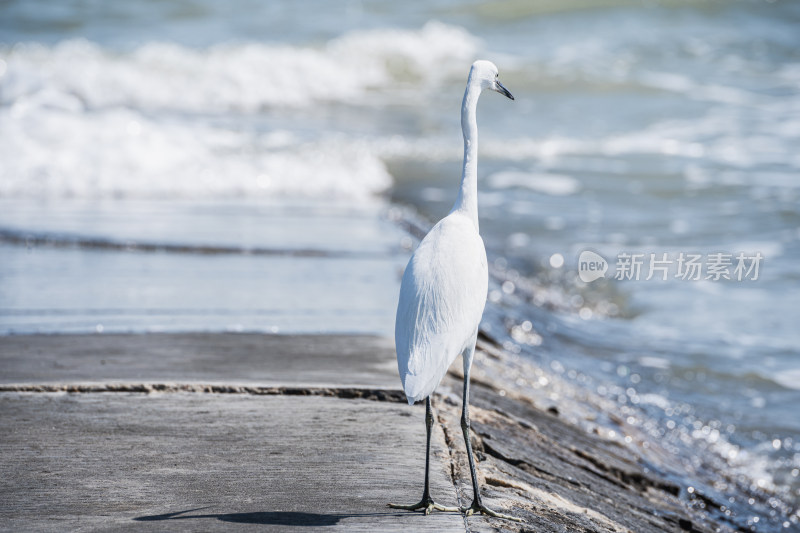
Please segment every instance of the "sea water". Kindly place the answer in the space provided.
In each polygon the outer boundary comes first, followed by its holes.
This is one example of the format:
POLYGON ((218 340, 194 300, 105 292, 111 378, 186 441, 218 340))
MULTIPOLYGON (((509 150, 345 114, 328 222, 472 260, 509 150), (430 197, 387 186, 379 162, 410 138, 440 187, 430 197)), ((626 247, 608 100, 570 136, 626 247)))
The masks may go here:
POLYGON ((651 437, 674 445, 695 471, 711 456, 745 489, 772 494, 766 506, 753 506, 726 487, 708 487, 740 526, 766 531, 799 527, 786 515, 800 501, 800 312, 800 3, 786 1, 502 2, 274 2, 186 0, 130 3, 9 1, 0 5, 0 194, 3 229, 2 332, 83 331, 104 319, 110 330, 243 328, 279 332, 314 319, 323 328, 391 334, 394 286, 380 289, 405 260, 409 243, 367 214, 407 205, 432 222, 449 212, 458 183, 462 152, 459 112, 468 65, 477 58, 492 59, 517 101, 486 93, 479 106, 481 227, 494 276, 483 330, 518 353, 600 397, 644 414, 651 437), (280 274, 296 281, 299 302, 263 308, 250 286, 271 295, 269 283, 233 249, 269 257, 267 250, 316 250, 329 248, 378 262, 365 277, 336 261, 324 263, 328 282, 301 290, 303 268, 291 252, 280 274), (104 302, 81 315, 53 304, 73 278, 57 279, 64 267, 68 272, 123 273, 87 296, 104 302), (349 317, 341 300, 320 305, 324 313, 286 314, 324 293, 327 287, 355 294, 365 285, 377 296, 349 317), (56 241, 68 234, 68 246, 50 247, 34 266, 46 285, 28 286, 27 234, 56 241), (187 272, 179 286, 154 278, 152 293, 128 292, 117 283, 163 271, 187 272), (142 241, 164 245, 129 274, 124 244, 142 241), (210 258, 201 269, 178 253, 185 247, 210 258), (138 313, 172 300, 178 312, 138 313), (276 230, 288 222, 294 229, 285 243, 276 230), (237 279, 233 287, 213 287, 219 277, 237 279), (296 228, 302 218, 298 213, 324 222, 296 228), (203 307, 208 298, 219 300, 219 310, 203 307), (367 235, 350 245, 341 235, 367 235), (205 298, 184 298, 201 286, 205 298))

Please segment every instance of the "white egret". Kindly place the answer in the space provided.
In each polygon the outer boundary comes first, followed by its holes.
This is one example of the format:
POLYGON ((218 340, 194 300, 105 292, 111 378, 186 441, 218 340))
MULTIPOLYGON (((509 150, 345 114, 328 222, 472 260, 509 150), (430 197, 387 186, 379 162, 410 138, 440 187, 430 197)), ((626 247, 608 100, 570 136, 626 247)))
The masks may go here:
POLYGON ((425 399, 426 405, 427 444, 424 493, 420 502, 412 505, 388 504, 395 509, 422 510, 427 514, 434 510, 465 512, 468 516, 477 512, 501 518, 519 520, 496 512, 483 505, 477 479, 470 439, 469 404, 469 378, 479 326, 488 292, 488 272, 485 248, 479 232, 477 190, 478 131, 476 117, 477 103, 482 90, 489 89, 514 99, 510 92, 498 81, 498 68, 492 62, 479 60, 471 66, 461 110, 461 121, 464 144, 463 169, 460 190, 451 212, 431 229, 410 259, 403 276, 396 318, 395 337, 399 373, 409 404, 425 399), (471 506, 463 508, 446 507, 436 503, 430 495, 429 480, 430 443, 433 420, 430 397, 450 366, 460 353, 463 357, 464 380, 461 424, 469 460, 474 496, 471 506))

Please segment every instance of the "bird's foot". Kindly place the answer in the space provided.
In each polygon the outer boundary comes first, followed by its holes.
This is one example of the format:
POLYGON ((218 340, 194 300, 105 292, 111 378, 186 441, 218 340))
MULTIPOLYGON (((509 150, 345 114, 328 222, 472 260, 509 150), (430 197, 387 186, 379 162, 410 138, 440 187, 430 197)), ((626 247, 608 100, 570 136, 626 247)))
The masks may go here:
POLYGON ((408 505, 400 504, 395 504, 389 503, 388 506, 397 509, 403 509, 412 511, 423 510, 424 514, 428 515, 435 510, 447 512, 460 512, 460 507, 449 507, 438 504, 432 498, 428 497, 421 500, 421 501, 415 504, 408 505))
POLYGON ((481 503, 474 500, 470 507, 466 507, 460 509, 466 516, 470 516, 476 513, 518 522, 522 522, 522 519, 513 516, 500 513, 488 508, 481 503))

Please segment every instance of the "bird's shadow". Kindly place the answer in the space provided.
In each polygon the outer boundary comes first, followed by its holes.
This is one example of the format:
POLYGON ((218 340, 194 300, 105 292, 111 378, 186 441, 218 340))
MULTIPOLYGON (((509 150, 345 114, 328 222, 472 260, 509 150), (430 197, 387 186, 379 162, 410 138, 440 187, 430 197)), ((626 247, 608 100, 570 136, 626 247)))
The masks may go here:
POLYGON ((251 524, 274 525, 314 526, 319 527, 336 525, 342 518, 374 516, 385 516, 397 514, 390 512, 357 514, 335 513, 285 512, 274 511, 231 513, 186 514, 209 508, 207 506, 181 511, 156 515, 142 516, 132 519, 136 521, 154 521, 200 519, 215 519, 225 522, 251 524))

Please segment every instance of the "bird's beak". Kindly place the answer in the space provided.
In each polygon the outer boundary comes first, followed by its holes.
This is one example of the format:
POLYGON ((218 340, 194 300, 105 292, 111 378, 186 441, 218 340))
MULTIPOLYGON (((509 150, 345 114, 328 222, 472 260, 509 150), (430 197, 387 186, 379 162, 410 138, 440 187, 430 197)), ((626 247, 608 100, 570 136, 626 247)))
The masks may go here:
POLYGON ((500 80, 495 80, 496 92, 502 94, 512 100, 515 100, 514 96, 498 81, 500 80))

